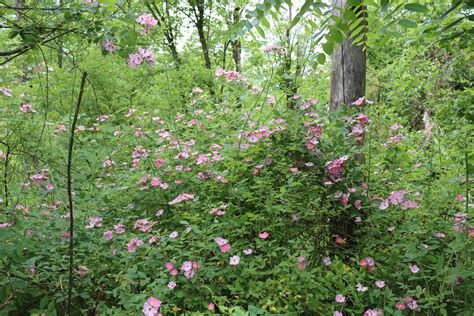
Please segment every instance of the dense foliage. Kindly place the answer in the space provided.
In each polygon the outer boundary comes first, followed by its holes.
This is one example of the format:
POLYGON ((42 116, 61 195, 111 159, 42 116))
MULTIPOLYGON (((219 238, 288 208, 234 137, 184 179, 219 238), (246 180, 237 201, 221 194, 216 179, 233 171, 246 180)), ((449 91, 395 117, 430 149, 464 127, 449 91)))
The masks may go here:
POLYGON ((315 22, 300 26, 309 11, 320 22, 326 5, 292 7, 291 2, 265 1, 254 9, 248 2, 213 2, 132 1, 61 1, 41 4, 52 10, 39 10, 33 1, 9 1, 0 7, 5 31, 0 31, 4 59, 0 73, 0 193, 0 313, 7 315, 202 315, 213 314, 242 315, 471 315, 474 308, 473 242, 474 232, 470 191, 474 161, 472 141, 473 120, 472 53, 468 39, 469 25, 463 1, 412 4, 386 1, 366 3, 373 31, 363 44, 367 46, 367 95, 332 112, 327 111, 330 65, 325 65, 328 44, 335 47, 347 30, 344 23, 318 30, 315 22), (228 15, 229 8, 244 7, 267 29, 257 29, 259 35, 235 37, 228 34, 247 34, 249 23, 228 15), (439 33, 440 13, 448 25, 439 33), (200 21, 208 37, 201 38, 200 21), (245 58, 235 58, 242 46, 245 58), (319 46, 323 34, 327 48, 319 46))

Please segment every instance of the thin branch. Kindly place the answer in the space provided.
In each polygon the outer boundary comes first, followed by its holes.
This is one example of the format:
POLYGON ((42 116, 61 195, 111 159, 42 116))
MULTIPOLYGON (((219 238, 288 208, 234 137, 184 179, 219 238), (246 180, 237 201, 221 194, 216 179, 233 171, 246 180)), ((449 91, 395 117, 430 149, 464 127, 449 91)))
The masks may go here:
POLYGON ((10 51, 0 51, 0 56, 10 56, 18 53, 21 52, 27 48, 29 46, 21 46, 23 47, 19 47, 10 51))
POLYGON ((46 104, 46 107, 43 120, 43 125, 41 131, 40 136, 38 140, 38 145, 39 145, 44 134, 45 128, 46 127, 47 115, 49 107, 49 66, 45 55, 43 49, 39 45, 38 47, 41 53, 45 67, 46 72, 45 70, 46 77, 45 75, 46 83, 46 96, 45 100, 46 104))
POLYGON ((70 130, 70 136, 68 152, 67 171, 67 187, 69 210, 69 273, 68 296, 66 314, 69 314, 70 309, 72 302, 73 276, 73 263, 74 247, 73 243, 74 223, 73 209, 72 188, 71 169, 75 130, 85 85, 86 80, 87 76, 87 72, 83 72, 80 88, 72 124, 70 130))
POLYGON ((0 3, 2 5, 7 9, 9 9, 19 11, 25 11, 34 10, 47 11, 66 10, 70 9, 68 8, 61 8, 67 4, 62 4, 56 7, 45 7, 41 8, 33 7, 25 7, 11 6, 4 3, 0 3))
POLYGON ((8 179, 8 169, 10 154, 10 149, 11 149, 8 143, 2 142, 1 143, 7 147, 7 150, 5 155, 4 168, 4 198, 5 206, 8 207, 9 202, 9 198, 8 179))
MULTIPOLYGON (((8 56, 12 55, 11 52, 14 52, 12 57, 11 57, 0 63, 0 65, 3 65, 17 57, 21 55, 34 48, 35 47, 27 46, 29 47, 18 48, 12 51, 8 52, 0 52, 0 56, 8 56), (6 55, 1 55, 4 54, 6 55)), ((63 36, 69 33, 73 32, 77 30, 77 28, 75 28, 66 31, 58 35, 48 39, 45 39, 37 44, 38 45, 44 44, 54 40, 63 36)), ((52 32, 48 34, 52 34, 54 32, 52 32)))

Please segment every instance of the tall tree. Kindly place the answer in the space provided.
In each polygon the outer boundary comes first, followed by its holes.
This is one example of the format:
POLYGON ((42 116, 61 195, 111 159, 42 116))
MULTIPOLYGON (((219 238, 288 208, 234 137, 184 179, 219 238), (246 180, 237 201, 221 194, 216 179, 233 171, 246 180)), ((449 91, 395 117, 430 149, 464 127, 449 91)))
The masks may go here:
POLYGON ((206 68, 211 69, 212 65, 211 64, 209 48, 208 33, 205 29, 206 25, 206 16, 205 12, 207 6, 210 12, 212 9, 212 1, 207 2, 206 0, 188 0, 190 14, 187 9, 183 9, 183 13, 187 15, 195 26, 197 30, 199 39, 206 68))
MULTIPOLYGON (((57 59, 58 65, 58 67, 61 68, 63 67, 63 47, 59 38, 57 41, 57 55, 58 61, 57 59)), ((63 4, 63 0, 58 0, 57 3, 58 6, 62 6, 63 4)))
MULTIPOLYGON (((366 53, 363 46, 352 45, 351 33, 348 33, 346 38, 338 46, 334 51, 331 57, 332 62, 329 110, 333 111, 338 108, 341 104, 350 104, 359 98, 365 95, 366 75, 366 53)), ((361 10, 360 1, 342 0, 333 0, 333 14, 341 18, 344 10, 352 10, 356 15, 366 14, 361 10)))
POLYGON ((172 3, 169 1, 161 1, 157 3, 154 1, 146 1, 145 4, 157 21, 159 26, 163 29, 164 40, 165 44, 169 50, 177 66, 181 65, 181 59, 178 53, 176 44, 177 40, 177 29, 175 21, 171 11, 172 3))

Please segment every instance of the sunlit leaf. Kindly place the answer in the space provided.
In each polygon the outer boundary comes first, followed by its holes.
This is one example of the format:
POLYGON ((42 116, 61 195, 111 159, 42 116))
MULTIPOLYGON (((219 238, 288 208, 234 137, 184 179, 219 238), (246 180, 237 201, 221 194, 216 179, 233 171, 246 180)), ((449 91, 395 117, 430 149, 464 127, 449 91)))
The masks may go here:
POLYGON ((411 20, 406 19, 402 19, 398 22, 402 27, 409 28, 415 28, 417 27, 417 23, 411 20))
POLYGON ((405 9, 410 11, 422 13, 424 12, 428 12, 429 11, 427 7, 421 4, 415 3, 409 3, 404 5, 405 9))

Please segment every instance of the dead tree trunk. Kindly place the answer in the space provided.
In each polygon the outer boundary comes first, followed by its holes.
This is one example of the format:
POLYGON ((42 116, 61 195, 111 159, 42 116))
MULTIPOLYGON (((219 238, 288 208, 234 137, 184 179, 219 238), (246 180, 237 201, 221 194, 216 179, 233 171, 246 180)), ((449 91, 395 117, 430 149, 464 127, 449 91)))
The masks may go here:
MULTIPOLYGON (((232 55, 234 60, 235 66, 235 70, 240 72, 241 70, 241 53, 242 49, 241 45, 241 41, 239 39, 231 42, 232 46, 232 55)), ((233 13, 233 25, 237 24, 240 20, 240 9, 239 7, 235 7, 233 13)))
MULTIPOLYGON (((362 46, 352 45, 352 41, 349 34, 343 41, 334 51, 331 58, 332 62, 329 110, 334 111, 342 104, 351 104, 359 98, 365 96, 366 70, 366 53, 362 46)), ((348 0, 333 0, 335 15, 342 16, 338 7, 348 9, 348 0)), ((348 10, 357 10, 352 7, 348 10)))

